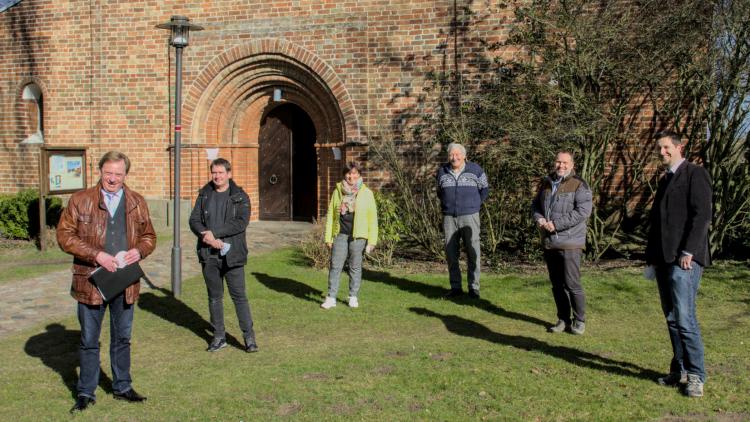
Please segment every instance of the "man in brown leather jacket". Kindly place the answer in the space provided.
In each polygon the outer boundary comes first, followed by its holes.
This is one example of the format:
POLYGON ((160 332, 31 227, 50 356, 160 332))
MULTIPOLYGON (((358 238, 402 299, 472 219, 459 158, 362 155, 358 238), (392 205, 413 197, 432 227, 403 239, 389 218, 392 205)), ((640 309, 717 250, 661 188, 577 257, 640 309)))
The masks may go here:
POLYGON ((95 393, 100 373, 99 340, 102 321, 107 307, 109 307, 111 331, 110 348, 114 398, 131 402, 143 402, 146 398, 136 393, 131 384, 130 367, 130 343, 134 305, 139 296, 140 284, 136 279, 124 292, 106 302, 89 279, 91 272, 98 267, 103 267, 102 271, 115 271, 118 267, 138 262, 153 252, 156 245, 156 238, 145 199, 124 184, 131 163, 126 155, 116 151, 110 151, 99 160, 100 180, 96 186, 73 194, 61 217, 57 229, 57 239, 61 249, 73 256, 71 295, 78 301, 78 317, 81 327, 81 340, 79 353, 80 373, 77 385, 77 400, 70 412, 81 411, 95 404, 95 393))

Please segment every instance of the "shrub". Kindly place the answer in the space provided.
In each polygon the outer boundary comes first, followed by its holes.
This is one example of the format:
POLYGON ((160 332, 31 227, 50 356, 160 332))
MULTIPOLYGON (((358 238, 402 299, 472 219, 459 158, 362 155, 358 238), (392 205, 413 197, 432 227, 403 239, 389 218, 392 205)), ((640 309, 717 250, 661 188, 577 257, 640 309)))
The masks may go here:
POLYGON ((35 191, 31 190, 24 190, 15 195, 3 195, 0 199, 0 232, 4 237, 14 239, 30 239, 30 207, 35 195, 35 191))
MULTIPOLYGON (((39 233, 38 221, 39 217, 38 211, 39 205, 39 193, 35 190, 24 190, 14 195, 0 195, 0 236, 12 239, 21 239, 28 240, 36 237, 39 233)), ((46 217, 48 226, 56 226, 62 210, 62 202, 60 198, 56 197, 51 197, 46 199, 46 217)))
POLYGON ((313 268, 320 269, 328 268, 330 260, 330 251, 324 242, 325 228, 325 223, 318 220, 313 221, 314 227, 302 241, 300 246, 305 257, 313 268))
POLYGON ((388 198, 398 204, 398 209, 400 237, 399 241, 403 250, 408 251, 409 257, 442 261, 444 256, 442 225, 442 215, 436 193, 435 171, 438 165, 437 156, 441 146, 421 142, 416 139, 409 141, 396 139, 384 131, 382 134, 371 139, 370 149, 372 161, 387 171, 390 181, 383 187, 389 191, 388 198))
POLYGON ((388 267, 392 265, 395 252, 401 239, 401 233, 404 233, 405 227, 399 216, 399 210, 396 204, 390 195, 376 192, 375 199, 377 204, 378 218, 378 244, 372 253, 366 257, 377 266, 388 267))

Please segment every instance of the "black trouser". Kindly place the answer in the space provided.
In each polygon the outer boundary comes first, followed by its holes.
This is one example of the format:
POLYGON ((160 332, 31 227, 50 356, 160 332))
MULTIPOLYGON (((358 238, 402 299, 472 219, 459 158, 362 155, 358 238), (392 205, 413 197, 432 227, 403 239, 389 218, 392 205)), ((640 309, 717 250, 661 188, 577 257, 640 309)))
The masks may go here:
POLYGON ((553 295, 557 309, 557 318, 571 324, 571 307, 574 320, 585 322, 585 296, 583 288, 580 282, 580 264, 582 253, 582 249, 571 249, 569 250, 544 250, 544 257, 547 265, 552 288, 553 295))
POLYGON ((207 259, 202 265, 204 279, 207 287, 209 308, 211 324, 214 329, 214 338, 220 339, 225 337, 225 331, 223 305, 224 284, 222 279, 226 280, 230 296, 234 304, 240 327, 242 331, 246 344, 255 344, 255 337, 250 309, 245 287, 244 266, 228 267, 225 259, 212 257, 207 259))

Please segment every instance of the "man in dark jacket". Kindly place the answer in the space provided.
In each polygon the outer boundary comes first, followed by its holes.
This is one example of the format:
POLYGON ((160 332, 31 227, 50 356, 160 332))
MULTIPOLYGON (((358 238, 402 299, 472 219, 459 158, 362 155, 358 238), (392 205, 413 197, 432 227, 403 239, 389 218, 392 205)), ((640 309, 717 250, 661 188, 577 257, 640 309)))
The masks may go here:
POLYGON ((667 173, 660 179, 650 215, 650 228, 646 252, 647 262, 654 267, 662 308, 666 319, 673 351, 669 375, 658 379, 659 384, 670 386, 685 386, 684 393, 690 397, 702 397, 705 379, 704 352, 702 338, 696 315, 696 298, 703 268, 710 263, 708 244, 708 232, 712 217, 712 191, 710 177, 704 168, 686 161, 683 157, 683 146, 680 136, 673 132, 668 131, 657 134, 656 138, 662 163, 667 173))
POLYGON ((207 289, 210 317, 214 332, 212 341, 206 351, 215 352, 227 346, 223 310, 223 279, 226 279, 228 289, 233 302, 245 342, 245 351, 249 353, 258 351, 253 328, 253 323, 245 287, 244 267, 247 261, 246 229, 250 214, 250 201, 248 195, 231 178, 231 164, 223 158, 216 158, 210 165, 212 181, 206 184, 200 191, 189 220, 190 228, 197 237, 197 251, 207 289))
POLYGON ((446 256, 449 269, 450 291, 446 297, 456 297, 462 295, 462 277, 459 264, 461 238, 467 253, 469 297, 480 298, 480 207, 489 194, 488 180, 482 168, 477 164, 466 160, 466 150, 461 144, 451 143, 448 147, 449 162, 439 168, 437 175, 437 193, 441 203, 445 241, 446 256))
POLYGON ((131 359, 131 336, 135 303, 139 296, 140 280, 136 279, 121 293, 105 301, 89 278, 94 270, 115 272, 119 267, 136 263, 151 254, 156 246, 156 238, 146 202, 142 196, 126 187, 125 180, 130 168, 130 160, 125 154, 111 150, 99 160, 100 180, 96 186, 73 194, 62 214, 57 227, 57 239, 61 249, 73 256, 71 295, 78 301, 77 314, 81 326, 80 359, 80 373, 77 385, 77 400, 70 413, 84 410, 96 403, 95 391, 99 383, 100 369, 100 346, 99 342, 101 327, 106 310, 110 309, 110 352, 113 382, 112 386, 114 399, 132 402, 141 402, 147 399, 133 389, 130 371, 131 359))
POLYGON ((566 330, 579 335, 583 334, 585 329, 585 295, 580 279, 580 263, 586 240, 587 220, 592 210, 592 193, 586 182, 574 173, 574 155, 568 151, 561 151, 555 156, 555 171, 543 179, 537 194, 532 203, 533 217, 541 232, 545 260, 547 264, 553 295, 557 310, 558 322, 547 330, 556 334, 566 330))

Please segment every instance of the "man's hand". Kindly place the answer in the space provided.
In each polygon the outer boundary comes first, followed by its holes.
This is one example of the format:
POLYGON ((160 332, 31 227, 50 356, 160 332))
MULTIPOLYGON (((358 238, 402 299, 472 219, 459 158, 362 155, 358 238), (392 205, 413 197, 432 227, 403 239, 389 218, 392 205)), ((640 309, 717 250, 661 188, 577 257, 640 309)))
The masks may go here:
POLYGON ((213 234, 210 230, 206 231, 200 233, 204 236, 202 236, 202 241, 207 244, 212 245, 212 243, 216 240, 213 234))
POLYGON ((371 254, 375 248, 375 245, 369 244, 368 243, 365 250, 367 254, 371 254))
POLYGON ((329 250, 332 249, 332 243, 328 242, 330 243, 326 243, 326 247, 327 246, 329 250))
POLYGON ((223 242, 219 239, 215 239, 208 242, 205 242, 207 245, 215 249, 220 249, 224 246, 224 242, 223 242))
POLYGON ((213 234, 210 230, 201 232, 202 236, 202 242, 208 245, 212 248, 217 249, 222 249, 224 242, 219 239, 216 239, 213 234))
POLYGON ((552 221, 548 221, 544 224, 543 228, 549 232, 555 232, 556 230, 554 223, 552 221))
POLYGON ((537 220, 538 227, 543 228, 547 222, 547 221, 545 218, 541 217, 537 220))
POLYGON ((117 270, 117 261, 115 257, 101 250, 96 256, 95 260, 100 266, 104 268, 108 271, 113 272, 117 270))
POLYGON ((692 255, 682 255, 679 259, 679 264, 682 270, 691 270, 692 268, 692 255))
POLYGON ((141 260, 141 256, 139 251, 137 249, 133 248, 133 249, 128 250, 124 256, 124 260, 126 265, 129 265, 137 262, 141 260))

